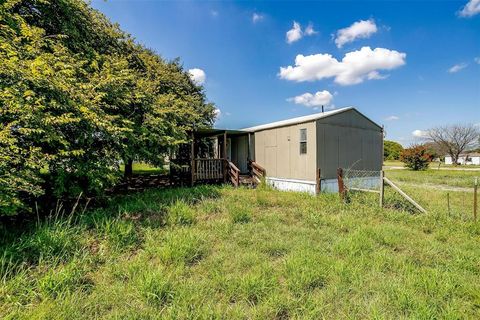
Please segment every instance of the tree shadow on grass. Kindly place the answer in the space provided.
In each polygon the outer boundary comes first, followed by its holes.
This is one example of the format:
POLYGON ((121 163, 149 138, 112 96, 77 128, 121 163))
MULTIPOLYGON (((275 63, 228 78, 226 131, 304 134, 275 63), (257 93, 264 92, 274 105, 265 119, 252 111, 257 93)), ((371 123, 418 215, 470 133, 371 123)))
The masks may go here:
POLYGON ((7 224, 0 224, 0 279, 12 277, 23 269, 38 265, 42 261, 56 265, 70 261, 85 254, 96 254, 95 248, 100 241, 117 251, 133 250, 143 243, 143 227, 160 228, 166 226, 166 217, 170 207, 181 202, 188 206, 192 206, 204 200, 219 198, 221 194, 221 186, 204 185, 191 188, 178 188, 152 189, 127 195, 118 195, 108 200, 104 206, 85 210, 80 206, 74 212, 64 211, 38 218, 33 215, 31 220, 24 220, 20 223, 13 221, 7 224), (88 234, 91 239, 85 239, 88 234))

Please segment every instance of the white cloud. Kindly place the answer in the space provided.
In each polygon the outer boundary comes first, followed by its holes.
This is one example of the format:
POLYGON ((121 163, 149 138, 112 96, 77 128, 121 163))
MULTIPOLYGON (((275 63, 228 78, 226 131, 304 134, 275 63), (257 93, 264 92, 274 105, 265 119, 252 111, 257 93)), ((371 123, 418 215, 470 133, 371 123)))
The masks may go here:
POLYGON ((426 137, 428 133, 427 131, 420 130, 416 129, 418 130, 414 130, 412 133, 413 136, 419 138, 424 138, 426 137))
POLYGON ((341 48, 345 44, 353 41, 360 38, 366 38, 370 37, 373 33, 377 32, 377 27, 374 20, 370 19, 371 20, 361 20, 354 23, 349 27, 342 29, 338 30, 336 35, 335 42, 338 48, 341 48))
POLYGON ((475 59, 474 57, 474 61, 478 64, 480 64, 480 57, 476 57, 475 59))
POLYGON ((369 80, 381 80, 385 79, 389 77, 389 75, 383 75, 379 73, 379 72, 375 70, 376 71, 370 71, 372 72, 368 73, 367 78, 369 80))
POLYGON ((465 63, 459 63, 461 64, 457 64, 448 69, 448 72, 451 73, 456 73, 467 67, 467 64, 465 63))
POLYGON ((373 50, 369 47, 364 47, 359 50, 347 53, 340 62, 330 54, 317 54, 306 56, 300 54, 295 57, 295 66, 280 67, 279 77, 283 79, 300 82, 319 80, 333 77, 335 82, 341 85, 351 85, 360 83, 367 79, 382 79, 387 76, 381 75, 377 70, 390 70, 401 66, 405 64, 406 54, 393 50, 382 48, 376 48, 373 50))
POLYGON ((300 104, 304 105, 308 107, 314 107, 314 108, 322 106, 322 105, 326 107, 330 106, 333 99, 333 95, 327 90, 322 90, 324 91, 319 91, 314 94, 310 93, 304 93, 304 94, 287 99, 287 101, 292 102, 296 104, 300 104))
POLYGON ((217 17, 219 13, 219 12, 215 10, 211 10, 210 13, 213 17, 217 17))
POLYGON ((471 17, 475 15, 480 13, 480 0, 470 0, 462 9, 462 10, 458 12, 458 15, 461 17, 471 17))
POLYGON ((286 34, 286 42, 290 44, 301 39, 303 35, 300 24, 294 21, 292 29, 288 30, 286 34))
POLYGON ((393 121, 401 119, 397 116, 393 115, 391 116, 390 116, 384 119, 387 121, 393 121))
POLYGON ((313 25, 312 23, 309 23, 305 30, 305 35, 310 36, 318 33, 318 32, 314 30, 313 25))
POLYGON ((255 23, 262 21, 264 18, 265 17, 261 14, 257 13, 253 13, 252 18, 252 22, 255 23))
POLYGON ((217 108, 214 109, 214 114, 216 119, 220 118, 220 117, 222 114, 221 110, 217 108))
POLYGON ((299 40, 304 36, 310 36, 314 35, 318 33, 314 28, 312 22, 311 24, 310 22, 303 32, 300 23, 293 21, 293 25, 291 29, 286 33, 286 41, 289 45, 290 44, 299 40))
POLYGON ((205 74, 204 70, 198 68, 194 68, 188 70, 190 77, 197 85, 201 85, 205 82, 206 78, 206 74, 205 74))

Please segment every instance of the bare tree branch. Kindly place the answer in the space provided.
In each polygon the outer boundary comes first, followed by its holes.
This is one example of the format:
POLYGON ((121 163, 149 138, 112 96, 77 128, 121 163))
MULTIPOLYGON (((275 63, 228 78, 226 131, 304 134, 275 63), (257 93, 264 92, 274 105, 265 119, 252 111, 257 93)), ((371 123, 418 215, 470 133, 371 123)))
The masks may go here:
POLYGON ((427 139, 437 145, 439 149, 450 156, 451 156, 453 164, 457 164, 458 160, 460 154, 479 143, 480 135, 480 131, 476 126, 469 124, 464 125, 460 124, 455 125, 435 127, 427 131, 427 139))

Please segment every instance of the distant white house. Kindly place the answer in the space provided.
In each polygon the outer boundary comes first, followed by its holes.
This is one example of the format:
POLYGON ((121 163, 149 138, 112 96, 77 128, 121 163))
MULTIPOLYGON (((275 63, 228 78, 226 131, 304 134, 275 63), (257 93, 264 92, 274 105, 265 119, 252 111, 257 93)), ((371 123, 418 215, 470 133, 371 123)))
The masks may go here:
MULTIPOLYGON (((480 165, 480 153, 474 152, 470 153, 460 154, 457 163, 461 165, 480 165)), ((445 156, 445 164, 453 164, 451 156, 446 155, 448 156, 445 156)))

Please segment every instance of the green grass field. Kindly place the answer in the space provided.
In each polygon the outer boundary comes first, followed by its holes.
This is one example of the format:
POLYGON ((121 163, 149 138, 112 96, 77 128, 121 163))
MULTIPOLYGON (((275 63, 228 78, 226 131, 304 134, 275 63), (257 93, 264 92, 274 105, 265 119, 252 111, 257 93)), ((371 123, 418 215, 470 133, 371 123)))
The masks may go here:
POLYGON ((455 187, 472 188, 476 177, 480 179, 480 171, 443 170, 439 170, 429 169, 424 171, 400 170, 386 170, 385 175, 393 180, 410 184, 429 186, 436 186, 455 187))
POLYGON ((392 209, 398 201, 387 191, 387 204, 391 209, 380 209, 373 194, 353 194, 350 204, 342 204, 336 194, 314 197, 302 194, 280 192, 262 188, 255 190, 205 186, 188 189, 153 190, 112 200, 106 208, 79 213, 72 218, 58 218, 36 223, 21 230, 2 227, 0 267, 0 319, 81 319, 104 318, 230 319, 345 318, 480 318, 480 223, 433 212, 426 215, 412 214, 408 211, 392 209))
POLYGON ((404 163, 398 160, 385 160, 383 165, 386 166, 387 166, 404 167, 404 163))
MULTIPOLYGON (((135 175, 139 175, 160 174, 167 174, 168 170, 164 168, 155 167, 149 164, 144 163, 134 162, 133 165, 133 174, 135 175)), ((124 164, 120 165, 120 170, 123 174, 124 171, 124 164)))
MULTIPOLYGON (((432 162, 429 164, 429 168, 433 169, 444 168, 465 169, 467 169, 480 168, 480 166, 476 165, 465 165, 461 166, 447 165, 442 162, 432 162)), ((387 160, 385 161, 384 162, 384 166, 391 167, 391 166, 396 167, 404 167, 404 163, 398 160, 387 160)))
POLYGON ((431 169, 423 171, 399 170, 386 170, 385 175, 419 203, 423 207, 432 214, 437 215, 447 215, 459 219, 472 219, 473 215, 473 188, 476 176, 480 180, 480 172, 476 171, 440 170, 434 170, 431 169))

